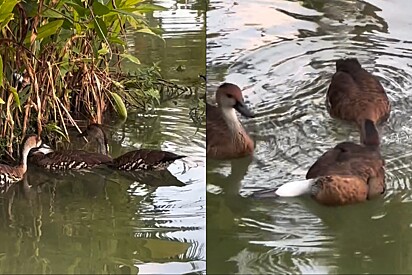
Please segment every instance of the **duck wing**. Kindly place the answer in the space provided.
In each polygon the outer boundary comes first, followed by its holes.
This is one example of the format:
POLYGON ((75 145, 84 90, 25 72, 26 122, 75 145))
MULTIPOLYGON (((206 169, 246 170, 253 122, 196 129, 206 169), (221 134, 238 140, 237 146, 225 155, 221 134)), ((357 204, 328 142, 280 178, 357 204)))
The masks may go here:
POLYGON ((382 172, 384 168, 384 161, 377 149, 360 145, 350 142, 345 142, 337 145, 323 154, 309 169, 306 176, 307 179, 330 175, 352 175, 360 177, 366 181, 370 176, 377 176, 381 177, 382 172))
POLYGON ((116 169, 132 171, 133 170, 144 170, 161 169, 165 168, 174 161, 178 159, 184 158, 185 156, 180 155, 170 152, 158 150, 144 149, 139 149, 124 154, 114 159, 112 163, 109 166, 116 169))
POLYGON ((29 160, 36 165, 47 169, 56 170, 74 170, 92 168, 99 165, 104 164, 108 164, 113 160, 108 156, 103 154, 84 151, 82 150, 69 150, 65 151, 60 151, 54 152, 47 154, 34 156, 29 160))

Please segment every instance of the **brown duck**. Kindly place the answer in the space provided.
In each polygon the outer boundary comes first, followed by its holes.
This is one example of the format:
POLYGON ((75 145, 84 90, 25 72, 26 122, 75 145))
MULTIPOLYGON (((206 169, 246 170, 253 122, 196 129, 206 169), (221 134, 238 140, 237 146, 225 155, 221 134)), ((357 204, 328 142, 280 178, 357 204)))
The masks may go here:
POLYGON ((45 144, 42 145, 42 146, 31 151, 29 157, 29 162, 37 166, 41 167, 45 169, 54 170, 86 170, 91 169, 104 164, 110 163, 112 160, 110 157, 100 153, 89 152, 81 150, 71 150, 55 151, 45 144))
POLYGON ((332 117, 356 123, 360 129, 361 143, 367 145, 379 145, 380 141, 379 134, 376 127, 377 124, 388 119, 390 112, 390 103, 384 89, 377 78, 362 68, 360 64, 356 58, 351 58, 347 59, 341 59, 336 62, 336 72, 333 76, 326 97, 326 104, 328 112, 332 117))
MULTIPOLYGON (((344 205, 365 201, 381 195, 385 192, 385 185, 384 162, 377 147, 359 145, 351 142, 344 142, 337 145, 322 155, 311 167, 307 173, 306 180, 290 182, 283 185, 275 190, 274 195, 282 197, 293 197, 305 194, 309 194, 317 201, 322 204, 331 206, 344 205)), ((257 193, 256 197, 269 197, 273 195, 273 190, 257 193)))
POLYGON ((207 157, 215 159, 230 159, 248 156, 253 154, 255 144, 243 127, 237 117, 235 110, 246 117, 254 117, 253 113, 245 105, 241 90, 237 85, 229 83, 224 83, 217 88, 216 97, 217 107, 206 103, 207 121, 207 134, 206 138, 207 146, 207 157))
POLYGON ((0 164, 0 194, 6 191, 10 185, 22 180, 27 170, 27 161, 28 155, 31 149, 38 147, 42 144, 41 138, 36 135, 31 135, 26 138, 23 144, 21 155, 21 159, 18 166, 11 166, 3 164, 0 164))
MULTIPOLYGON (((108 167, 120 170, 132 171, 145 170, 161 170, 166 168, 172 163, 176 160, 186 157, 182 155, 178 155, 174 153, 160 150, 148 149, 138 149, 126 153, 118 157, 113 159, 111 162, 107 163, 108 167)), ((82 135, 91 138, 95 139, 95 140, 99 146, 98 150, 104 155, 108 155, 107 144, 107 140, 106 135, 101 125, 97 124, 90 124, 87 128, 82 135)))

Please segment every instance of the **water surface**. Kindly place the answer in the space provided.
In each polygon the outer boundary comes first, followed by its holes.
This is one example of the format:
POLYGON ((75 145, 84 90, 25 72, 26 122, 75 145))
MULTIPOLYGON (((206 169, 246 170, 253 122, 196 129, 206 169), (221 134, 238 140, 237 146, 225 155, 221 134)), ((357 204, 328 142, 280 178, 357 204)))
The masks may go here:
POLYGON ((283 0, 237 1, 210 1, 207 34, 208 93, 212 100, 216 87, 223 81, 234 82, 242 88, 247 101, 253 111, 257 114, 256 118, 242 121, 256 141, 255 158, 223 162, 208 161, 207 167, 208 273, 243 274, 294 273, 412 273, 412 266, 408 261, 412 245, 412 211, 410 186, 412 150, 410 115, 412 104, 410 97, 412 90, 411 46, 412 36, 409 30, 412 22, 407 11, 412 5, 404 1, 287 1, 283 0), (276 187, 288 181, 304 178, 308 169, 324 151, 345 140, 359 141, 358 131, 353 125, 329 118, 324 103, 326 91, 335 69, 335 59, 356 56, 366 69, 378 76, 387 92, 393 106, 390 120, 379 128, 382 136, 382 153, 386 161, 387 192, 383 198, 361 204, 344 207, 329 208, 317 204, 308 198, 261 200, 246 198, 252 191, 276 187))

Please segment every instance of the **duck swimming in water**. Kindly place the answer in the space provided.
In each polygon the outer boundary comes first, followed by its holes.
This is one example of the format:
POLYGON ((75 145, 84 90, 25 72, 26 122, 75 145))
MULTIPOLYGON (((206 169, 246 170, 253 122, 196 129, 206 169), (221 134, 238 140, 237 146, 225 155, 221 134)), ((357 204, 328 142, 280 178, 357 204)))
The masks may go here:
POLYGON ((37 147, 41 146, 42 142, 41 138, 36 135, 30 135, 24 140, 21 154, 21 158, 20 162, 18 166, 11 166, 4 164, 0 164, 0 193, 7 191, 11 184, 13 184, 22 180, 27 170, 27 160, 30 150, 37 147))
POLYGON ((217 88, 216 97, 217 107, 206 103, 207 131, 206 141, 207 145, 207 157, 214 159, 230 159, 243 157, 254 154, 254 143, 240 122, 236 114, 235 110, 245 117, 251 118, 255 116, 246 106, 240 89, 237 85, 229 83, 224 83, 217 88))
POLYGON ((37 166, 50 170, 88 170, 96 167, 101 165, 110 163, 112 160, 110 157, 100 153, 90 152, 82 150, 71 150, 55 151, 46 144, 42 144, 42 146, 31 151, 29 157, 29 162, 37 166))
POLYGON ((296 197, 306 194, 310 194, 312 198, 322 204, 331 206, 344 205, 361 202, 380 196, 386 191, 385 183, 384 162, 377 146, 365 146, 349 142, 342 142, 326 152, 312 165, 306 175, 306 180, 289 182, 273 190, 258 192, 252 196, 259 197, 296 197))
MULTIPOLYGON (((106 163, 107 166, 114 169, 128 171, 151 170, 162 170, 167 168, 170 164, 179 159, 187 157, 182 155, 178 155, 174 153, 166 151, 153 149, 138 149, 126 153, 113 159, 110 162, 106 163)), ((85 131, 83 131, 82 135, 97 141, 99 154, 100 153, 108 157, 108 147, 106 134, 100 124, 90 124, 85 131)))
POLYGON ((361 143, 367 145, 373 145, 378 146, 380 142, 379 134, 376 125, 381 122, 386 120, 389 116, 391 108, 389 101, 384 89, 377 78, 370 73, 363 69, 359 62, 356 58, 349 58, 347 59, 341 59, 336 62, 336 72, 333 76, 326 97, 326 104, 328 112, 332 117, 356 123, 360 129, 361 143))

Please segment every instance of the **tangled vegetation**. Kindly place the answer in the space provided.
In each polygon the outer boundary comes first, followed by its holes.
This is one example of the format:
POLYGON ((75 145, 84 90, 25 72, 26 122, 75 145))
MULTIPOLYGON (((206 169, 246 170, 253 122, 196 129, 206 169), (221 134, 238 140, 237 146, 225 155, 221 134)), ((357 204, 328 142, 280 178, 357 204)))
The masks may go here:
POLYGON ((181 87, 161 79, 159 71, 156 67, 138 70, 134 76, 126 75, 121 71, 120 64, 124 58, 139 65, 139 60, 127 52, 125 25, 133 27, 137 32, 158 36, 160 30, 150 28, 144 19, 144 13, 165 8, 138 0, 27 0, 23 2, 16 0, 0 0, 0 113, 2 118, 0 122, 1 147, 6 146, 9 154, 13 154, 13 147, 22 136, 29 132, 53 132, 65 137, 69 136, 66 125, 70 124, 77 127, 76 119, 85 119, 101 124, 103 115, 107 111, 114 110, 124 119, 127 115, 127 105, 144 109, 161 100, 166 91, 174 91, 166 96, 172 98, 186 92, 192 92, 190 88, 181 87), (23 82, 18 84, 13 77, 15 71, 23 76, 23 82))

